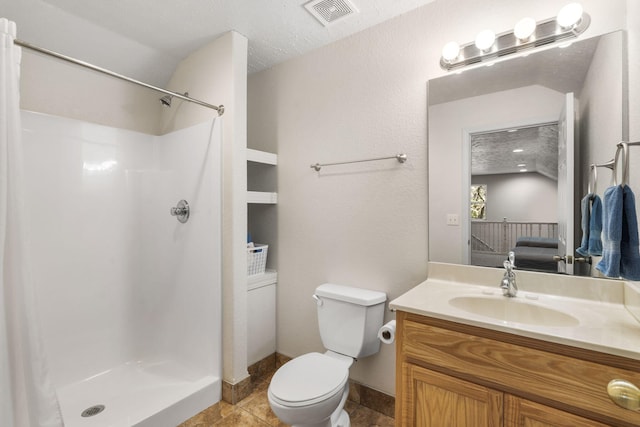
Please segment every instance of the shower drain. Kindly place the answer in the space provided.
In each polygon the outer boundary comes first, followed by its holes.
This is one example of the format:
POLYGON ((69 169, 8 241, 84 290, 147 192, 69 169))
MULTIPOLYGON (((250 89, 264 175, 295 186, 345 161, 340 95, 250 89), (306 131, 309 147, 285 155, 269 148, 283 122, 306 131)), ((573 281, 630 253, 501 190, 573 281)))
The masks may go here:
POLYGON ((104 405, 94 405, 84 410, 81 414, 82 417, 91 417, 96 415, 104 411, 105 407, 104 405))

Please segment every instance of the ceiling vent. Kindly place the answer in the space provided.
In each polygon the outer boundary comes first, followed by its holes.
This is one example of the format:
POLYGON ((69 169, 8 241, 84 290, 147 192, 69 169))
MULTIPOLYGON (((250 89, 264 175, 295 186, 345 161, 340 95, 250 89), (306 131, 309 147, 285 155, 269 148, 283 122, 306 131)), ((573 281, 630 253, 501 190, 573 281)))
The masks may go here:
POLYGON ((304 5, 307 10, 322 24, 325 26, 329 26, 342 19, 358 12, 357 8, 348 0, 312 0, 304 5))

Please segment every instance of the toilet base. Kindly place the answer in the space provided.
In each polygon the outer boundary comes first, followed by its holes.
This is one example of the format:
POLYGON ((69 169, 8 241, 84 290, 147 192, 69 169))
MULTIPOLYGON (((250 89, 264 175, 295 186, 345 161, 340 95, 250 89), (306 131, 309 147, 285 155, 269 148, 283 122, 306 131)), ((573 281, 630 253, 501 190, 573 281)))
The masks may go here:
POLYGON ((350 427, 350 419, 348 413, 344 410, 342 410, 338 419, 335 424, 332 425, 332 427, 350 427))
POLYGON ((319 424, 313 424, 293 425, 290 427, 351 427, 350 420, 348 413, 344 410, 341 410, 336 420, 334 422, 334 416, 319 424))

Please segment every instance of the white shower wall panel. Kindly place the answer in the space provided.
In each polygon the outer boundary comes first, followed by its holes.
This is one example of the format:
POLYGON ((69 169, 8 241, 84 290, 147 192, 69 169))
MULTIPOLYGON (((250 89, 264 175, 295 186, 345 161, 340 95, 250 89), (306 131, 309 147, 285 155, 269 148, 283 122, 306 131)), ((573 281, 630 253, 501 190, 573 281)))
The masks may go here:
POLYGON ((131 197, 126 190, 126 169, 149 167, 151 160, 148 155, 153 144, 147 135, 124 131, 41 114, 23 113, 23 143, 25 151, 25 189, 32 257, 31 267, 44 331, 45 346, 49 354, 52 376, 55 384, 65 384, 105 370, 117 363, 134 358, 133 346, 136 316, 130 303, 133 245, 132 212, 131 197))
MULTIPOLYGON (((152 358, 179 360, 193 368, 210 374, 214 368, 221 366, 219 351, 221 347, 220 323, 221 313, 220 286, 221 233, 219 219, 221 214, 220 185, 220 139, 208 138, 212 131, 211 121, 156 138, 154 145, 154 156, 157 162, 157 171, 140 178, 144 202, 139 205, 140 212, 136 217, 136 227, 140 236, 137 255, 142 279, 138 280, 134 289, 134 299, 139 316, 138 351, 152 358), (190 205, 190 216, 187 224, 182 224, 168 214, 170 208, 184 198, 190 205)), ((221 127, 221 119, 216 119, 214 126, 221 127)))
POLYGON ((26 200, 32 251, 32 268, 53 381, 59 387, 108 370, 127 362, 142 360, 160 366, 169 359, 196 374, 220 376, 220 191, 219 138, 210 141, 211 122, 159 137, 35 113, 23 112, 26 200), (186 199, 193 209, 187 224, 180 224, 168 211, 181 199, 186 199))

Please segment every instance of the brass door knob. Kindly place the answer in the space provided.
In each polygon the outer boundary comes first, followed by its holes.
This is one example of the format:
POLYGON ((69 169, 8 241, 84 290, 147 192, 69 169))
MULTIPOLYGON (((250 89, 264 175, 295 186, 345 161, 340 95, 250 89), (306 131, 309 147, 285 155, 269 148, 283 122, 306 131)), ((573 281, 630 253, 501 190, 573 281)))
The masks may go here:
POLYGON ((640 389, 632 383, 625 380, 617 379, 613 379, 607 386, 607 392, 612 401, 622 408, 629 409, 635 411, 640 411, 640 389))
POLYGON ((564 262, 567 264, 573 264, 573 256, 569 255, 566 256, 556 255, 554 257, 553 255, 553 260, 557 262, 564 262))

